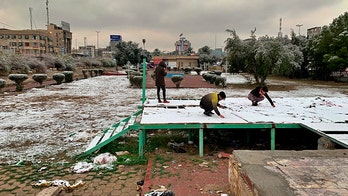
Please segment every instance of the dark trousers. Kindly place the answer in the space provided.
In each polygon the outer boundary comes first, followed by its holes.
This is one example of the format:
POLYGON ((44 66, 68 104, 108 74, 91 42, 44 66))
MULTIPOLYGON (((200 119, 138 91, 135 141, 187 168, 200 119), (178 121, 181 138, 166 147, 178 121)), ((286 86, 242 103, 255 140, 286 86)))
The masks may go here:
POLYGON ((162 100, 160 98, 160 90, 162 89, 163 96, 163 100, 166 100, 166 90, 165 86, 157 86, 157 96, 158 100, 162 100))

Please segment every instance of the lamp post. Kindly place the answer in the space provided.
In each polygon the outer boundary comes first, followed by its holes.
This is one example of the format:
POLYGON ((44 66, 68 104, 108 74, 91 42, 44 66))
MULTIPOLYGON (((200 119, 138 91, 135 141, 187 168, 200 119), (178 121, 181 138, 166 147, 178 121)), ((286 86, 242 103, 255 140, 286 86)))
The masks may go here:
POLYGON ((142 39, 143 47, 145 51, 145 47, 146 39, 142 39))
POLYGON ((96 31, 97 37, 97 45, 96 52, 96 56, 98 56, 98 55, 99 51, 98 53, 99 47, 99 32, 101 31, 96 31))

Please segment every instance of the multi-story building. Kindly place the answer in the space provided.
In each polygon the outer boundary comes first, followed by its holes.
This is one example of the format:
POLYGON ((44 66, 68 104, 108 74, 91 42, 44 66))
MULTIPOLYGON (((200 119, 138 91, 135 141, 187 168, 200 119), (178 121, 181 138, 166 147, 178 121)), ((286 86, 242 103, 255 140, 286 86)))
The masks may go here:
POLYGON ((312 38, 314 36, 320 35, 321 31, 321 27, 312 27, 314 28, 307 29, 307 38, 312 38))
POLYGON ((185 50, 186 51, 190 46, 191 48, 191 43, 184 37, 181 36, 179 40, 175 42, 175 51, 177 51, 179 55, 183 54, 185 50))
POLYGON ((71 46, 72 34, 70 31, 57 26, 54 24, 50 24, 46 30, 38 29, 40 30, 13 30, 2 28, 0 30, 0 51, 6 51, 10 52, 30 55, 35 56, 39 56, 45 53, 63 54, 67 53, 71 53, 71 46))

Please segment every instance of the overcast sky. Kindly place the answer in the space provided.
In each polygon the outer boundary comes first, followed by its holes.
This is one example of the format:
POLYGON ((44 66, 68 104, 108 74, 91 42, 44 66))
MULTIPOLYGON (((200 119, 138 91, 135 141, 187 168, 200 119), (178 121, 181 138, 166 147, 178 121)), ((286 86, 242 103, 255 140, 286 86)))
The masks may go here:
MULTIPOLYGON (((318 26, 329 25, 333 19, 347 11, 348 5, 348 0, 243 0, 134 0, 49 0, 49 22, 61 26, 61 20, 70 23, 70 28, 73 35, 73 48, 84 45, 84 37, 86 37, 88 45, 97 45, 97 37, 99 37, 99 48, 106 47, 109 43, 110 34, 121 35, 124 41, 132 41, 138 43, 143 48, 142 39, 146 39, 145 48, 152 52, 156 47, 162 51, 175 51, 174 43, 178 40, 181 33, 190 41, 195 52, 203 46, 208 46, 213 49, 224 47, 225 41, 229 36, 225 29, 235 29, 241 39, 250 37, 250 31, 256 27, 256 36, 278 36, 280 19, 282 17, 282 35, 289 35, 292 30, 306 36, 306 29, 318 26), (299 28, 295 25, 304 25, 299 28)), ((1 0, 0 13, 0 28, 17 29, 31 29, 29 6, 32 8, 33 29, 44 29, 47 22, 46 0, 1 0)))

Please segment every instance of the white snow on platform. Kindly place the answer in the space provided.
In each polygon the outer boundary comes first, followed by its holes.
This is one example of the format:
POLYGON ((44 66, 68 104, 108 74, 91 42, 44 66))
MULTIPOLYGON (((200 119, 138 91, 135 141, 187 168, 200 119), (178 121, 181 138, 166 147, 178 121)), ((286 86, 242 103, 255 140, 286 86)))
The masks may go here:
POLYGON ((348 132, 348 124, 346 123, 348 120, 348 99, 336 98, 306 97, 308 98, 275 98, 276 107, 273 108, 267 100, 260 102, 258 106, 251 106, 250 101, 245 98, 226 98, 226 100, 220 101, 221 105, 229 107, 225 109, 219 108, 220 113, 225 116, 225 118, 221 118, 216 115, 210 117, 203 114, 203 110, 199 106, 199 100, 170 100, 170 103, 166 104, 159 104, 154 100, 147 100, 145 103, 145 107, 142 118, 141 124, 185 123, 271 123, 317 123, 316 126, 322 126, 325 128, 325 124, 344 123, 340 129, 346 129, 348 132), (188 106, 184 108, 175 108, 175 106, 188 106))

